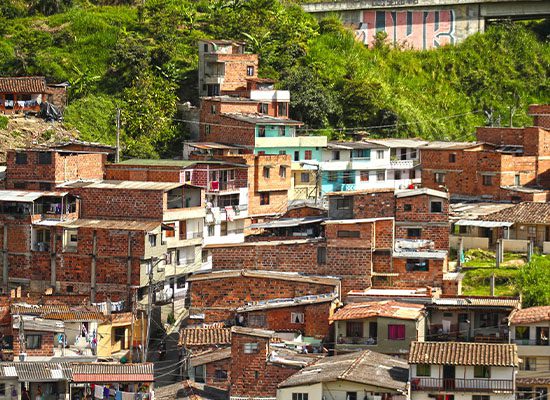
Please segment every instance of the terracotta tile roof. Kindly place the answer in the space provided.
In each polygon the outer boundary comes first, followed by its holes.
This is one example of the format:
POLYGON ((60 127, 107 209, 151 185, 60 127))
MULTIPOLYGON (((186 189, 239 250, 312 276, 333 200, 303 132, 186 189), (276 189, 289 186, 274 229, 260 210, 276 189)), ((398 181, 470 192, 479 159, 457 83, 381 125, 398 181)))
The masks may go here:
POLYGON ((71 310, 72 311, 46 313, 42 315, 43 318, 52 320, 67 321, 104 321, 106 318, 106 316, 100 312, 71 310))
POLYGON ((518 310, 514 313, 512 315, 510 319, 510 323, 515 325, 520 324, 526 324, 538 322, 550 321, 550 306, 541 306, 537 307, 532 307, 524 309, 518 310))
POLYGON ((28 94, 41 93, 45 93, 47 90, 46 81, 44 77, 0 77, 0 92, 7 93, 23 93, 28 94))
POLYGON ((31 315, 51 320, 68 321, 101 321, 105 319, 105 317, 100 311, 98 307, 89 305, 81 306, 72 306, 65 304, 36 305, 24 303, 10 304, 10 313, 13 315, 21 314, 22 315, 31 315))
POLYGON ((71 364, 74 382, 95 382, 99 383, 104 382, 150 382, 154 381, 153 363, 129 364, 107 363, 96 362, 94 363, 77 363, 71 364))
POLYGON ((522 202, 506 209, 485 215, 479 216, 479 220, 492 221, 503 221, 526 224, 550 224, 550 204, 546 203, 530 202, 522 202))
POLYGON ((40 316, 46 313, 63 312, 67 312, 71 309, 69 305, 62 304, 42 305, 36 305, 24 303, 19 303, 10 305, 10 314, 16 314, 33 315, 40 316))
POLYGON ((335 313, 331 319, 332 321, 345 320, 354 320, 375 317, 382 317, 409 320, 416 320, 422 315, 424 306, 419 304, 406 303, 389 300, 379 301, 357 303, 349 303, 335 313))
POLYGON ((298 386, 309 385, 321 382, 332 382, 342 380, 366 384, 382 388, 402 391, 406 391, 406 383, 408 379, 408 366, 405 361, 386 355, 367 350, 362 352, 355 352, 348 354, 322 358, 314 363, 307 366, 278 385, 280 388, 298 386))
POLYGON ((477 365, 500 366, 518 366, 517 348, 515 344, 498 344, 476 343, 454 342, 412 342, 409 354, 409 364, 438 364, 461 365, 472 366, 477 365))
POLYGON ((209 327, 204 328, 186 328, 180 331, 179 345, 187 347, 191 346, 222 345, 227 345, 231 344, 231 328, 209 327))

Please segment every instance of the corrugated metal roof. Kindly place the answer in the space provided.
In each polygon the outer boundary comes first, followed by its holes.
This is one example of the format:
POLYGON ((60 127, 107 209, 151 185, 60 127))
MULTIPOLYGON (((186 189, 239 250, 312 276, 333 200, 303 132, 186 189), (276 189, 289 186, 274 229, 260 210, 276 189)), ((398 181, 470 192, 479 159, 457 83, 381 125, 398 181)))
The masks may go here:
POLYGON ((159 190, 166 191, 174 189, 179 187, 183 187, 183 183, 163 182, 135 181, 119 181, 115 180, 93 181, 88 181, 79 180, 75 181, 72 181, 60 184, 58 187, 63 188, 83 188, 106 189, 142 190, 148 190, 155 191, 159 190))
POLYGON ((390 138, 385 139, 367 139, 364 141, 371 143, 383 146, 390 148, 418 148, 425 145, 429 143, 428 141, 419 139, 410 139, 390 138))
POLYGON ((225 348, 217 349, 212 351, 208 351, 200 354, 196 356, 192 356, 190 361, 192 366, 194 367, 229 358, 231 357, 231 350, 230 346, 225 348))
POLYGON ((321 217, 304 217, 302 218, 283 218, 276 220, 263 223, 259 223, 250 225, 247 229, 268 229, 288 227, 292 227, 309 224, 321 222, 327 218, 321 217))
POLYGON ((284 125, 303 125, 303 122, 285 118, 268 116, 263 114, 241 113, 223 113, 220 115, 237 120, 254 124, 284 125))
POLYGON ((315 304, 329 302, 337 298, 337 293, 326 293, 327 294, 301 296, 293 298, 287 298, 275 299, 253 302, 237 308, 237 312, 246 312, 277 308, 282 308, 298 306, 302 306, 310 304, 315 304))
POLYGON ((407 189, 398 191, 397 190, 395 194, 396 198, 412 197, 414 196, 425 195, 443 198, 447 200, 449 196, 447 192, 440 191, 428 188, 420 188, 418 189, 407 189))
POLYGON ((53 197, 59 197, 66 196, 69 192, 51 192, 29 191, 7 190, 0 190, 0 201, 26 202, 32 202, 42 197, 50 196, 53 197))
POLYGON ((72 379, 72 373, 70 364, 66 363, 44 362, 16 362, 12 363, 0 363, 0 377, 16 377, 21 382, 45 382, 68 381, 72 379))
POLYGON ((441 297, 433 300, 433 304, 437 306, 456 306, 460 307, 477 306, 504 307, 518 308, 520 304, 520 300, 518 298, 508 297, 490 297, 480 296, 478 297, 441 297))
POLYGON ((456 222, 455 225, 462 226, 470 226, 490 228, 501 227, 509 227, 513 225, 513 223, 511 222, 490 221, 476 220, 467 220, 463 219, 456 222))
POLYGON ((153 382, 154 378, 153 363, 128 364, 108 363, 96 363, 71 363, 72 375, 73 382, 95 382, 99 383, 104 382, 153 382))
POLYGON ((499 344, 477 343, 455 342, 412 342, 409 354, 409 364, 417 364, 458 365, 473 366, 478 365, 512 367, 518 365, 518 361, 517 348, 515 344, 499 344))

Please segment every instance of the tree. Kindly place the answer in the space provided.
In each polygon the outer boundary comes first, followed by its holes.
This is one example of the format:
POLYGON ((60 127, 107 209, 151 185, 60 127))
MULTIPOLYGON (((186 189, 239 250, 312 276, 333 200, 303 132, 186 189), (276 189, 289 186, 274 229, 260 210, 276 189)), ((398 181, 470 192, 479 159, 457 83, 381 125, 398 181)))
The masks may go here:
POLYGON ((550 259, 546 256, 534 256, 531 261, 531 262, 522 267, 518 276, 517 285, 520 292, 523 298, 523 306, 528 307, 546 305, 550 305, 550 259))

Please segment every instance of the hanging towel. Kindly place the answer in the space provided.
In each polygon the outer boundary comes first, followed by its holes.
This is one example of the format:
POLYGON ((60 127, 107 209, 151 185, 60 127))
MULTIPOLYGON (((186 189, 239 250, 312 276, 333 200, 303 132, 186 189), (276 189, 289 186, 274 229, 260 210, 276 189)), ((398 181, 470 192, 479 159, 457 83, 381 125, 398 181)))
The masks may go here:
POLYGON ((104 390, 104 399, 107 399, 108 400, 110 396, 110 389, 107 387, 105 387, 104 390))
POLYGON ((100 400, 104 398, 104 386, 96 385, 94 389, 94 396, 96 399, 100 399, 100 400))
POLYGON ((122 400, 122 392, 120 391, 116 391, 115 396, 115 400, 122 400))

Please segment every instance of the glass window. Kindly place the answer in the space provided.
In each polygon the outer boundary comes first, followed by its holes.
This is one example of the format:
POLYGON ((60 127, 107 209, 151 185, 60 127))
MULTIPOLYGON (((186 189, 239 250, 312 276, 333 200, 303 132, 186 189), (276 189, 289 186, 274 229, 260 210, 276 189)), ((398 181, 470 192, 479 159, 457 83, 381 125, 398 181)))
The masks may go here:
POLYGON ((286 151, 284 150, 279 150, 279 153, 277 154, 282 155, 286 155, 286 151))
POLYGON ((277 131, 278 129, 278 136, 285 136, 285 127, 283 126, 278 126, 277 131))
POLYGON ((243 352, 246 354, 250 354, 257 353, 259 349, 259 347, 258 343, 244 343, 243 348, 243 352))
POLYGON ((294 151, 294 161, 299 161, 300 157, 300 152, 298 151, 294 151))
POLYGON ((166 239, 167 238, 171 238, 175 237, 175 223, 172 223, 168 224, 164 224, 170 229, 166 229, 164 230, 166 239))
POLYGON ((326 247, 318 247, 317 250, 317 263, 320 264, 326 264, 327 251, 326 247))
POLYGON ((265 126, 258 126, 258 137, 265 137, 266 135, 265 130, 265 126))
POLYGON ((346 336, 349 337, 363 337, 363 322, 355 321, 347 321, 346 324, 346 336))
POLYGON ((346 392, 346 400, 357 400, 358 396, 357 398, 357 392, 346 392))
POLYGON ((340 160, 340 151, 333 151, 332 154, 332 159, 335 160, 340 160))
POLYGON ((207 231, 208 231, 207 233, 210 237, 215 235, 215 225, 211 224, 213 225, 208 225, 207 231))
POLYGON ((208 125, 205 125, 205 134, 207 135, 211 133, 211 129, 210 125, 206 124, 208 125))
POLYGON ((455 163, 456 161, 456 154, 452 153, 450 154, 449 155, 449 163, 455 163))
POLYGON ((269 193, 260 193, 260 205, 269 205, 270 203, 270 198, 269 193))
POLYGON ((266 325, 266 316, 263 314, 252 314, 248 316, 248 325, 252 327, 265 327, 266 325))
POLYGON ((492 186, 492 175, 482 175, 483 185, 486 186, 492 186))
POLYGON ((259 112, 262 114, 268 114, 268 109, 269 105, 266 103, 260 103, 259 108, 260 108, 259 112))
POLYGON ((430 204, 430 212, 435 213, 440 213, 443 211, 442 202, 440 201, 431 201, 430 204))
POLYGON ((520 176, 519 174, 514 176, 514 184, 515 186, 519 186, 521 185, 520 180, 520 176))
POLYGON ((304 322, 304 313, 291 313, 291 321, 289 322, 296 324, 303 324, 304 322))
POLYGON ((421 237, 421 229, 419 228, 408 228, 407 231, 407 237, 410 238, 417 238, 421 237))
POLYGON ((428 271, 429 269, 429 260, 425 259, 406 259, 406 271, 412 272, 417 271, 428 271))
POLYGON ((286 167, 284 166, 280 166, 279 169, 279 176, 283 178, 286 178, 286 167))
POLYGON ((395 172, 394 170, 394 180, 400 180, 402 179, 402 175, 401 171, 396 170, 395 172))
POLYGON ((529 327, 527 326, 516 326, 515 329, 515 336, 516 340, 529 340, 529 327))
POLYGON ((363 181, 369 181, 369 171, 360 171, 360 180, 363 181))
POLYGON ((384 150, 377 150, 377 159, 383 159, 384 157, 384 150))
POLYGON ((391 340, 405 340, 405 325, 389 324, 388 327, 388 339, 391 340))
POLYGON ((41 347, 42 336, 40 335, 27 335, 25 336, 26 342, 26 349, 40 349, 41 347))
POLYGON ((343 197, 345 198, 336 199, 336 209, 339 210, 347 210, 351 209, 351 198, 349 197, 343 197))
POLYGON ((269 178, 270 176, 270 168, 266 167, 263 167, 263 177, 265 178, 269 178))
POLYGON ((27 164, 27 153, 19 152, 17 152, 15 156, 15 163, 18 164, 27 164))
POLYGON ((226 370, 218 369, 216 369, 215 372, 215 380, 220 381, 224 381, 228 379, 228 374, 226 370))
POLYGON ((308 393, 292 393, 292 400, 308 400, 308 393))
POLYGON ((305 160, 312 160, 312 151, 310 150, 306 150, 305 153, 305 160))
POLYGON ((431 376, 431 365, 429 364, 417 364, 416 367, 416 376, 431 376))
POLYGON ((440 184, 446 183, 445 182, 445 173, 438 172, 434 174, 434 182, 440 184))
POLYGON ((211 105, 211 114, 216 114, 216 105, 211 105))
POLYGON ((302 172, 300 175, 300 179, 301 183, 309 183, 310 181, 310 174, 306 172, 302 172))
POLYGON ((155 234, 151 234, 147 237, 149 237, 149 243, 151 247, 156 247, 157 243, 157 235, 155 234))
POLYGON ((336 171, 328 171, 327 180, 329 182, 336 182, 338 179, 338 172, 336 171))
POLYGON ((342 238, 360 238, 360 232, 358 231, 340 230, 338 230, 337 233, 337 237, 342 238))
POLYGON ((385 181, 385 171, 383 170, 378 170, 377 172, 376 170, 377 180, 378 181, 385 181))
POLYGON ((247 66, 247 76, 254 76, 254 66, 247 66))
POLYGON ((490 367, 488 366, 481 365, 478 365, 474 366, 474 377, 477 378, 490 378, 490 367))
POLYGON ((288 104, 283 102, 282 103, 278 103, 278 116, 287 116, 288 114, 288 104))
POLYGON ((52 160, 52 153, 50 152, 39 152, 38 155, 38 164, 44 165, 51 164, 52 160))

